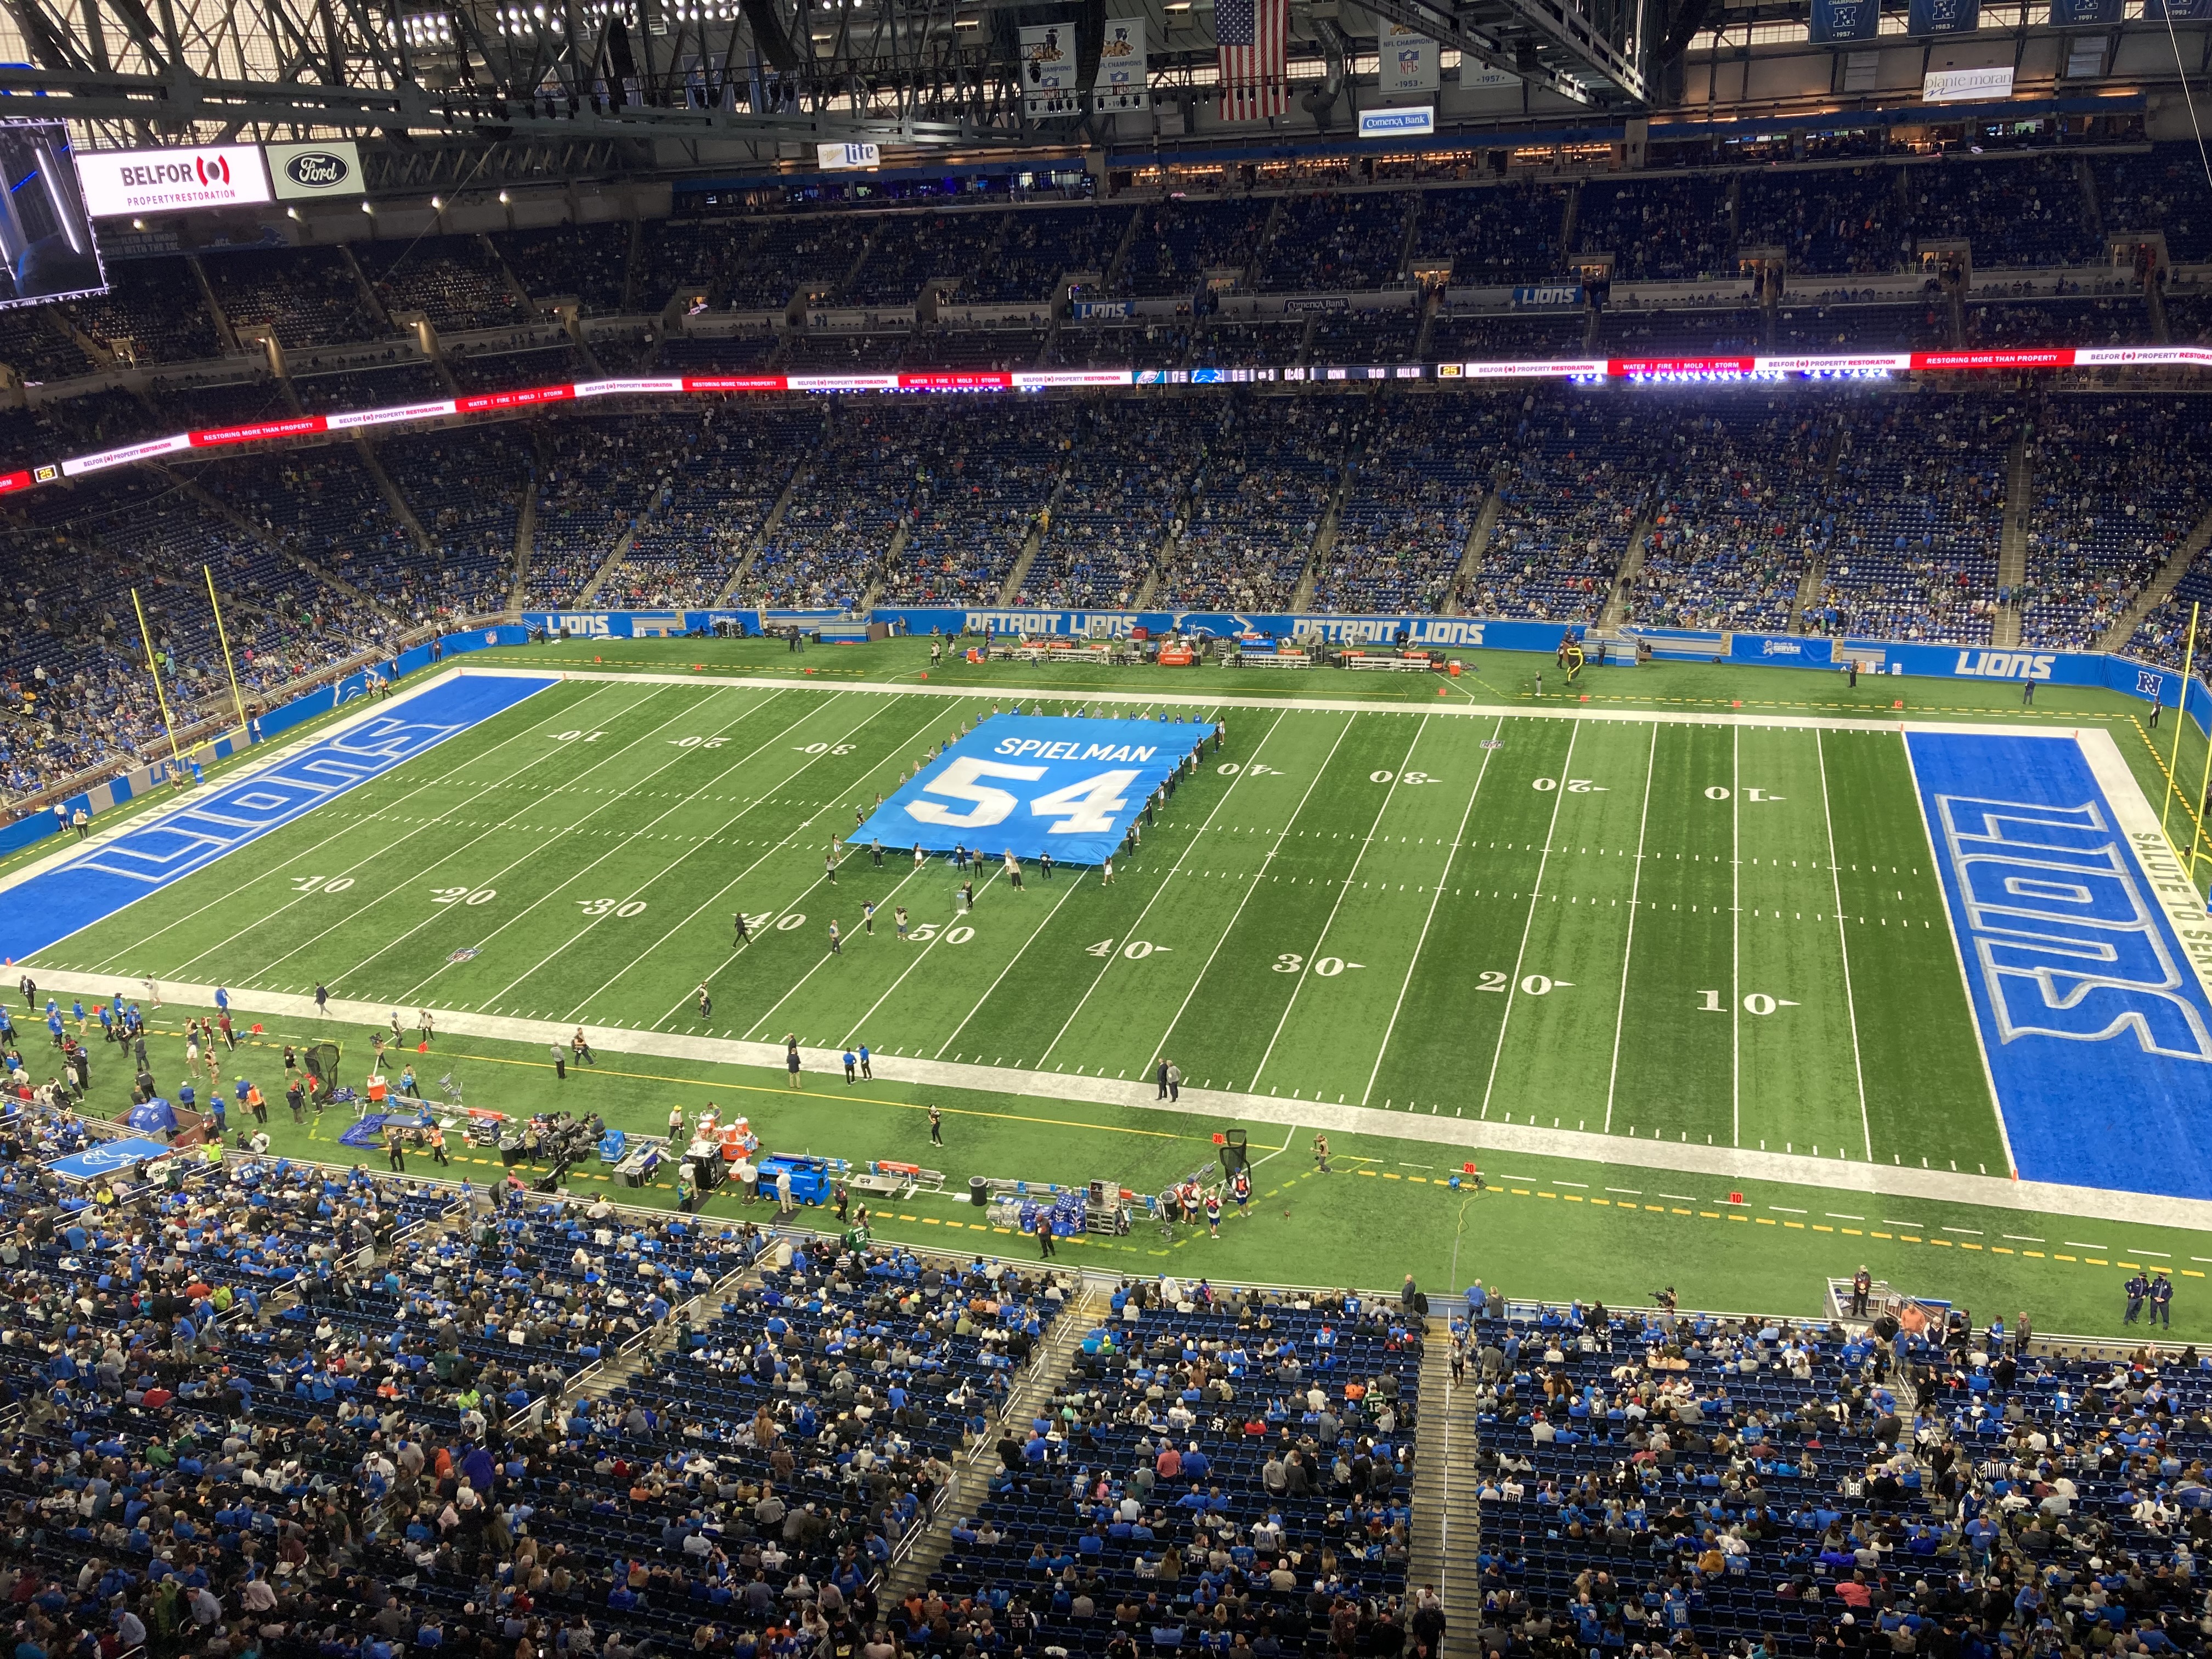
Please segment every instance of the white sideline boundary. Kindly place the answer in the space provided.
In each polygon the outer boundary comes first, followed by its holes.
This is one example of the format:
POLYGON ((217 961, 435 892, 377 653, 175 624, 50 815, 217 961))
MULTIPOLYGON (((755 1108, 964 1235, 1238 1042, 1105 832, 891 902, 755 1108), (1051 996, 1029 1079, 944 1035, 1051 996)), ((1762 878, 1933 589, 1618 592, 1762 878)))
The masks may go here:
MULTIPOLYGON (((1263 1123, 1291 1131, 1311 1129, 1454 1146, 1474 1153, 1518 1153, 1705 1176, 1723 1182, 1762 1182, 2212 1232, 2212 1202, 1851 1161, 1639 1139, 1184 1087, 1179 1104, 1158 1103, 1152 1082, 955 1063, 876 1053, 872 1061, 878 1077, 914 1085, 1263 1123)), ((586 1025, 592 1048, 611 1053, 750 1066, 783 1075, 782 1045, 586 1025)), ((568 1041, 574 1024, 433 1009, 440 1031, 544 1047, 568 1041)), ((233 1011, 316 1023, 316 1006, 308 995, 231 990, 233 1011)), ((40 976, 42 988, 100 996, 138 979, 58 970, 40 976)), ((392 1005, 331 999, 330 1028, 384 1025, 392 1005)), ((162 983, 163 997, 202 1006, 213 1006, 213 986, 162 983)), ((805 1066, 827 1077, 842 1073, 838 1051, 802 1048, 805 1066)))
POLYGON ((1373 700, 1288 697, 1269 698, 1151 690, 1119 691, 1035 686, 951 685, 879 680, 846 681, 811 678, 801 670, 781 667, 740 675, 574 669, 550 661, 546 667, 460 666, 449 672, 671 685, 717 685, 729 682, 785 684, 822 691, 965 699, 1032 700, 1064 705, 1329 712, 1495 719, 1500 717, 1790 729, 1852 731, 1911 729, 1981 735, 2073 736, 2078 727, 1914 720, 1907 711, 1878 711, 1865 718, 1742 712, 1601 709, 1564 702, 1523 707, 1448 699, 1432 705, 1373 700))

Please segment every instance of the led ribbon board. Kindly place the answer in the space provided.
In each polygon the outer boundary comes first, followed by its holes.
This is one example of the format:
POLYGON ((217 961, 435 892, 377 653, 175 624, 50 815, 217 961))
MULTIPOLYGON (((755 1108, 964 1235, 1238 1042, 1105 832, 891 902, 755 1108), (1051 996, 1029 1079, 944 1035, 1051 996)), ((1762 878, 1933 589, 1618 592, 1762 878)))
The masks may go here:
POLYGON ((1136 720, 1009 714, 987 718, 973 732, 949 745, 855 830, 848 844, 944 852, 963 846, 994 860, 1008 850, 1027 860, 1048 853, 1056 863, 1097 864, 1111 856, 1152 794, 1201 743, 1211 728, 1202 722, 1136 720))

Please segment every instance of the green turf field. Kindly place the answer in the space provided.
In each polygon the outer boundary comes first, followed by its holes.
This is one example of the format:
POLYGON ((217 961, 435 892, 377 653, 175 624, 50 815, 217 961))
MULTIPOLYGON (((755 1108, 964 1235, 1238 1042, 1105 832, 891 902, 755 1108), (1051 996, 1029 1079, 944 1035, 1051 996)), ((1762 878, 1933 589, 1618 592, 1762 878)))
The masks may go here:
MULTIPOLYGON (((2016 688, 1680 665, 1589 675, 1571 696, 1534 696, 1534 660, 1485 655, 1439 694, 1436 678, 949 665, 927 672, 926 641, 823 653, 672 640, 484 654, 471 663, 573 671, 573 678, 41 953, 29 966, 50 981, 228 985, 276 1042, 331 1034, 365 1073, 367 1007, 446 1015, 423 1084, 450 1070, 474 1103, 515 1114, 559 1105, 658 1133, 671 1105, 739 1101, 777 1147, 933 1164, 957 1190, 970 1173, 1073 1182, 1108 1174, 1141 1191, 1207 1162, 1216 1128, 1242 1121, 1263 1165, 1260 1201, 1217 1243, 1199 1233, 1087 1243, 1093 1265, 1304 1283, 1507 1276, 1515 1293, 1633 1299, 1666 1281, 1700 1304, 1810 1311, 1823 1274, 1861 1260, 1914 1291, 2035 1305, 2045 1328, 2105 1329, 2108 1286, 2140 1262, 2183 1274, 2183 1326, 2212 1235, 2009 1209, 1971 1178, 2005 1174, 2004 1153, 1896 721, 2108 729, 2154 810, 2165 805, 2170 738, 2116 693, 2048 686, 2024 709, 2016 688), (1176 793, 1109 889, 1083 869, 1014 891, 981 871, 974 915, 960 913, 950 867, 842 850, 833 885, 824 854, 951 729, 1042 691, 1044 708, 1142 714, 1161 693, 1228 700, 1229 742, 1176 793), (893 1073, 848 1089, 814 1056, 799 1091, 735 1045, 790 1034, 815 1051, 867 1042, 893 1073), (1685 1174, 1657 1140, 1841 1160, 1836 1181, 1685 1174), (1212 1096, 1169 1113, 1127 1091, 1164 1054, 1212 1096), (600 1036, 602 1066, 553 1079, 543 1029, 582 1024, 600 1036), (1484 1123, 1609 1134, 1611 1152, 1524 1153, 1484 1123), (1937 1200, 1877 1196, 1880 1170, 1967 1177, 1937 1200), (1499 1188, 1473 1204, 1443 1182, 1474 1152, 1499 1188), (1349 1180, 1314 1176, 1307 1143, 1327 1126, 1349 1180), (319 1024, 299 997, 319 981, 357 1018, 319 1024), (946 1109, 950 1146, 927 1146, 922 1105, 946 1109)), ((890 1236, 1025 1250, 927 1197, 878 1218, 890 1236)), ((343 1159, 337 1121, 294 1128, 277 1112, 277 1150, 343 1159)), ((120 1110, 128 1073, 96 1048, 95 1106, 120 1110)), ((173 996, 156 1076, 181 1064, 173 996)), ((2178 769, 2194 780, 2206 751, 2190 732, 2178 769)), ((2177 795, 2172 830, 2185 847, 2195 823, 2177 795)))
POLYGON ((965 915, 950 865, 841 849, 834 884, 823 862, 835 838, 949 731, 989 712, 994 702, 747 684, 565 683, 52 948, 33 967, 289 994, 324 984, 339 1000, 694 1035, 775 1041, 1105 1078, 1140 1077, 1164 1054, 1199 1088, 1996 1174, 2005 1161, 1898 733, 1396 708, 1231 710, 1228 745, 1178 793, 1109 890, 1079 868, 1012 893, 993 868, 965 915), (915 924, 902 944, 890 923, 898 905, 915 924), (736 909, 755 937, 733 943, 736 909))

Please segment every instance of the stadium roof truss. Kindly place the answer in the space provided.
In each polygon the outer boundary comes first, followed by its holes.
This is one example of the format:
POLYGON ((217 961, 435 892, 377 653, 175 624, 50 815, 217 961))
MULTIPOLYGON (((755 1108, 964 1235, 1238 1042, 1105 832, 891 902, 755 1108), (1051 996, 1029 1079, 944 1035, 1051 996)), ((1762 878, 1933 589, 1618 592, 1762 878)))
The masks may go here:
MULTIPOLYGON (((0 92, 70 119, 99 147, 352 135, 393 139, 400 170, 435 184, 441 163, 409 166, 404 150, 470 143, 524 148, 533 167, 664 166, 680 161, 653 141, 706 147, 861 140, 920 149, 1066 143, 1077 135, 1067 119, 1035 123, 1023 112, 1018 32, 1024 22, 1073 22, 1082 86, 1095 67, 1108 0, 0 0, 0 92)), ((1419 30, 1475 59, 1584 105, 1642 103, 1642 0, 1362 0, 1361 11, 1419 30)), ((1170 82, 1205 80, 1212 66, 1209 7, 1119 0, 1152 20, 1153 64, 1170 82)), ((1294 0, 1293 56, 1310 55, 1311 37, 1344 40, 1322 15, 1336 8, 1294 0)))

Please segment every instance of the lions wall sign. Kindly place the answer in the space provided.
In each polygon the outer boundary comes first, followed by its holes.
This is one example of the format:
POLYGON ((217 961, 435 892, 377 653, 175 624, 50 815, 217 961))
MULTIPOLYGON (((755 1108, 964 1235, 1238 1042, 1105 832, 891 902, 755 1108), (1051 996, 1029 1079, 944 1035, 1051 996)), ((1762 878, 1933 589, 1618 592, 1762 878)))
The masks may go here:
POLYGON ((275 197, 280 200, 359 196, 365 192, 361 160, 354 140, 264 145, 268 169, 275 197))

